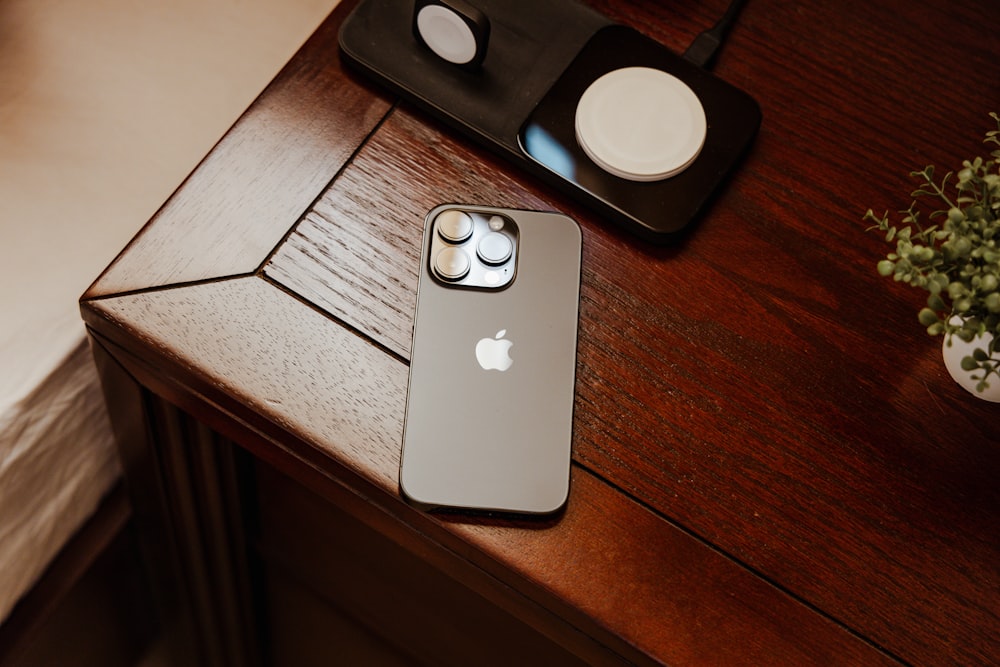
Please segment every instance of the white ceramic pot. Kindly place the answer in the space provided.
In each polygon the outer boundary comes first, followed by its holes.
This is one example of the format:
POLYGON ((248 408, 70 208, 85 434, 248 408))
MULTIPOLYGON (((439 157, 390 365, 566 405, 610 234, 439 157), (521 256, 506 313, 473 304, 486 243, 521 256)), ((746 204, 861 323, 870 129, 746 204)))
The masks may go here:
POLYGON ((951 345, 947 344, 950 338, 946 336, 942 347, 944 362, 949 374, 958 384, 978 398, 993 402, 1000 402, 1000 378, 996 375, 991 375, 988 381, 990 386, 981 392, 976 389, 979 380, 973 380, 972 376, 982 377, 983 370, 967 371, 962 369, 961 362, 963 358, 972 354, 976 348, 987 350, 992 337, 990 333, 976 338, 971 342, 965 342, 956 335, 950 337, 951 345))

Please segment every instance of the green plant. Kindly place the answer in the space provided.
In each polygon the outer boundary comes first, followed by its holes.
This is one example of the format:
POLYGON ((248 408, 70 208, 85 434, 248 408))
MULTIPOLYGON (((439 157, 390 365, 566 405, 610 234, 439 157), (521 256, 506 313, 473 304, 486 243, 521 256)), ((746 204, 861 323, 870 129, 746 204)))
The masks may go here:
MULTIPOLYGON (((891 222, 887 212, 880 217, 868 210, 864 219, 875 224, 867 229, 884 232, 886 241, 896 248, 877 264, 878 274, 929 291, 926 306, 919 311, 918 318, 930 335, 944 335, 949 346, 954 335, 969 343, 984 332, 994 335, 986 349, 976 349, 962 360, 963 370, 983 372, 974 377, 979 392, 986 390, 991 374, 1000 377, 1000 358, 994 358, 994 352, 1000 352, 1000 152, 999 148, 991 151, 989 159, 977 158, 965 162, 956 175, 950 172, 937 182, 933 165, 910 175, 923 181, 911 195, 914 199, 897 226, 891 222), (922 202, 931 207, 928 226, 921 223, 918 205, 922 202)), ((998 129, 987 133, 984 142, 1000 147, 1000 115, 991 113, 998 129)))

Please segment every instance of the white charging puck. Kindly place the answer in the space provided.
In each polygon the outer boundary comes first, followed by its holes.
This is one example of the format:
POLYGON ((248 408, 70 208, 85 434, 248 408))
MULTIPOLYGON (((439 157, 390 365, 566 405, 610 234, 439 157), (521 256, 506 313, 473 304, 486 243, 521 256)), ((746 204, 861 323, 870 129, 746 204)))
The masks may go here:
POLYGON ((472 62, 476 57, 479 47, 476 36, 470 26, 461 16, 451 9, 440 5, 429 5, 420 9, 416 18, 416 24, 421 37, 429 48, 442 59, 455 64, 462 65, 472 62))
POLYGON ((687 84, 665 71, 644 67, 629 67, 612 71, 600 77, 589 86, 578 102, 575 120, 576 138, 584 152, 605 171, 628 180, 645 182, 662 180, 681 173, 695 161, 704 145, 707 132, 707 120, 700 100, 687 84))

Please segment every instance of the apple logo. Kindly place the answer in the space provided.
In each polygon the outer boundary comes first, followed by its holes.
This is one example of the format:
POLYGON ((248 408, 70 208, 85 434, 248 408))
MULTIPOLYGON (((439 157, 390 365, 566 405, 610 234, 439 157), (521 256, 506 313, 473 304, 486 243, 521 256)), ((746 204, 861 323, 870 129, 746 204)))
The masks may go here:
POLYGON ((477 361, 484 370, 497 370, 503 372, 511 367, 513 360, 508 353, 514 342, 503 338, 506 333, 506 329, 501 329, 494 338, 484 338, 478 341, 475 350, 477 361))

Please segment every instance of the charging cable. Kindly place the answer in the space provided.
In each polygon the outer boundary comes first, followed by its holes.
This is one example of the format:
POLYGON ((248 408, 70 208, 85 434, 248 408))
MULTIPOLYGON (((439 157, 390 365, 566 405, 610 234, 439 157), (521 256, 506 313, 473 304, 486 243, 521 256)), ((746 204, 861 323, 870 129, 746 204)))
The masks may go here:
POLYGON ((702 68, 709 69, 729 30, 735 22, 738 15, 746 0, 732 0, 724 16, 711 28, 699 34, 684 53, 683 58, 702 68))

